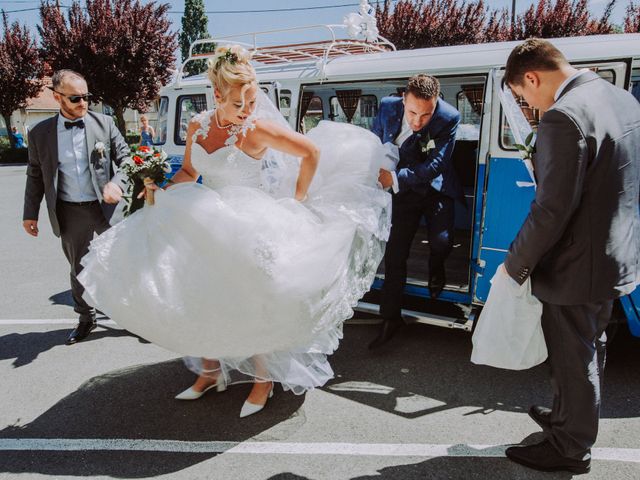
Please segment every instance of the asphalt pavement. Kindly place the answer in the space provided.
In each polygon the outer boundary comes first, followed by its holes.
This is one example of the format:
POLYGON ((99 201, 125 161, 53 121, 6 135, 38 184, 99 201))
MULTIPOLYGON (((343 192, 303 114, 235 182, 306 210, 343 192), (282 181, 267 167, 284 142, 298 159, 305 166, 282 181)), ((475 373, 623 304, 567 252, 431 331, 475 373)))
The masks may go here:
MULTIPOLYGON (((30 238, 20 228, 25 166, 0 166, 0 307, 0 479, 63 478, 142 478, 274 480, 335 479, 569 479, 570 473, 543 474, 512 463, 504 457, 504 449, 511 444, 540 441, 542 434, 526 413, 530 404, 549 404, 551 395, 546 364, 520 373, 470 364, 471 340, 470 333, 417 324, 406 327, 387 347, 373 353, 365 347, 376 334, 375 324, 346 324, 341 347, 331 358, 336 377, 325 386, 299 397, 278 387, 262 412, 241 420, 238 413, 251 385, 233 385, 224 393, 209 393, 195 402, 178 402, 172 398, 195 379, 177 356, 127 332, 105 317, 87 340, 70 347, 63 342, 75 322, 68 283, 68 266, 42 207, 39 238, 30 238)), ((622 327, 609 349, 599 437, 593 452, 592 472, 580 479, 640 479, 640 339, 634 338, 622 327)))

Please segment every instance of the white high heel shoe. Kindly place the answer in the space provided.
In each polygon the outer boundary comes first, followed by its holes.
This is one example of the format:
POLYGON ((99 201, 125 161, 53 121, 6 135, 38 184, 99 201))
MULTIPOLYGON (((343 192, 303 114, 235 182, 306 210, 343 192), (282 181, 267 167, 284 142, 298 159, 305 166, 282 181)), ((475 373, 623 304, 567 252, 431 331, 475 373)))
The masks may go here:
POLYGON ((217 379, 216 383, 206 387, 203 391, 199 392, 190 387, 182 392, 175 396, 175 399, 180 400, 194 400, 198 399, 204 395, 208 391, 215 388, 217 392, 222 392, 226 390, 227 386, 224 378, 221 374, 217 379))
MULTIPOLYGON (((256 413, 260 411, 265 407, 266 403, 262 405, 258 405, 248 402, 250 401, 245 401, 242 407, 240 414, 240 419, 256 413)), ((273 382, 268 395, 267 400, 273 396, 274 386, 273 382)))

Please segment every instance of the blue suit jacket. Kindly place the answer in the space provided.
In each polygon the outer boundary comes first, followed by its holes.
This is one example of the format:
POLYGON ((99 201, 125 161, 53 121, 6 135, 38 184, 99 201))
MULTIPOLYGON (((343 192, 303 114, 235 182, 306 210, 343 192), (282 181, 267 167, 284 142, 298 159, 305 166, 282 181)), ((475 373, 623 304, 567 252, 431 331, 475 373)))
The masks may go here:
MULTIPOLYGON (((432 118, 425 128, 408 138, 400 147, 400 159, 396 171, 400 193, 412 190, 425 195, 431 186, 436 190, 454 199, 460 200, 464 205, 464 194, 452 164, 451 157, 455 143, 456 130, 460 120, 460 114, 455 108, 439 98, 432 118), (429 139, 434 140, 435 147, 428 152, 423 152, 422 147, 427 143, 429 139)), ((378 114, 373 123, 372 131, 380 138, 383 143, 393 142, 401 130, 404 113, 404 105, 400 97, 386 97, 381 100, 378 114)))

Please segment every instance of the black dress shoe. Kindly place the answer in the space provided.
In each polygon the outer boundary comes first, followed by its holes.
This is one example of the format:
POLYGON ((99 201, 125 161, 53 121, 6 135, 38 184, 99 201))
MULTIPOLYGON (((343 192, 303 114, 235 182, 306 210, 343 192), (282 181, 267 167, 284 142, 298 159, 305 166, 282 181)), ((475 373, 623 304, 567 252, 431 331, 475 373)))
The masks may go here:
POLYGON ((429 285, 430 298, 435 299, 439 297, 442 292, 444 288, 444 283, 440 284, 435 284, 432 282, 430 282, 429 285))
POLYGON ((510 460, 533 469, 549 472, 556 471, 567 471, 578 474, 589 473, 591 465, 590 453, 588 459, 584 460, 578 460, 561 456, 559 453, 547 439, 540 443, 528 446, 520 446, 510 447, 506 449, 505 454, 510 460))
POLYGON ((442 292, 446 284, 446 278, 444 268, 435 268, 429 280, 429 287, 430 297, 433 299, 437 299, 442 292))
POLYGON ((72 345, 82 340, 88 336, 90 332, 94 330, 97 326, 97 324, 94 320, 93 322, 80 322, 76 327, 71 333, 66 341, 66 345, 72 345))
POLYGON ((371 350, 376 349, 387 343, 403 325, 403 322, 400 320, 384 320, 381 326, 378 336, 369 344, 368 348, 371 350))
POLYGON ((542 406, 534 405, 529 408, 528 414, 541 428, 545 429, 549 429, 551 426, 551 419, 550 421, 551 409, 542 406))

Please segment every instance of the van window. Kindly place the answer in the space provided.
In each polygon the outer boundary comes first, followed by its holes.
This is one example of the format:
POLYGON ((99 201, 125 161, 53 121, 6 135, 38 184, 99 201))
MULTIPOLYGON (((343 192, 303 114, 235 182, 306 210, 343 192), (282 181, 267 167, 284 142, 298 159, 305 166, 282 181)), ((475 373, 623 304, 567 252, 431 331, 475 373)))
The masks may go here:
POLYGON ((483 105, 484 88, 484 84, 472 84, 464 85, 460 86, 461 90, 456 95, 456 107, 461 116, 459 126, 456 135, 457 140, 479 140, 479 135, 483 105))
POLYGON ((166 143, 167 133, 168 109, 169 102, 168 97, 164 96, 160 98, 158 109, 157 125, 155 131, 155 136, 153 140, 154 145, 162 145, 166 143))
POLYGON ((204 94, 180 95, 177 100, 175 129, 174 132, 174 141, 176 145, 186 145, 186 135, 189 123, 194 116, 207 109, 206 95, 204 94))
MULTIPOLYGON (((501 118, 500 133, 501 131, 501 148, 505 150, 517 150, 515 146, 516 142, 509 125, 503 112, 501 118)), ((534 131, 536 131, 540 120, 540 110, 530 107, 526 101, 521 97, 516 97, 516 101, 519 105, 525 117, 528 121, 534 131)))
POLYGON ((370 130, 374 120, 377 115, 378 107, 378 101, 376 95, 360 95, 359 90, 339 92, 342 95, 330 97, 330 118, 335 121, 357 125, 370 130))
POLYGON ((639 68, 632 70, 631 85, 631 92, 638 101, 640 102, 640 68, 639 68))
POLYGON ((290 118, 291 112, 291 97, 292 95, 290 90, 284 89, 279 92, 279 109, 281 113, 285 118, 288 122, 290 118))

